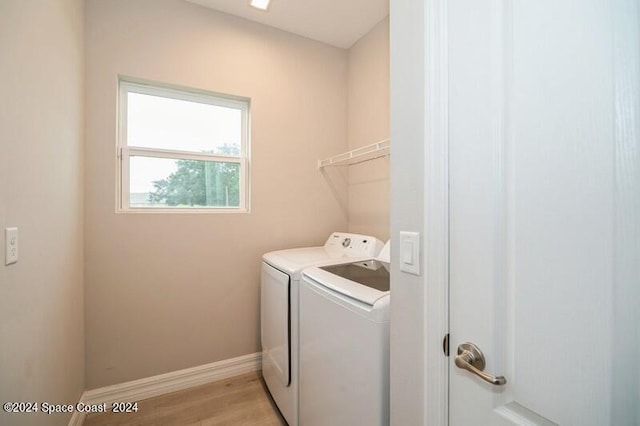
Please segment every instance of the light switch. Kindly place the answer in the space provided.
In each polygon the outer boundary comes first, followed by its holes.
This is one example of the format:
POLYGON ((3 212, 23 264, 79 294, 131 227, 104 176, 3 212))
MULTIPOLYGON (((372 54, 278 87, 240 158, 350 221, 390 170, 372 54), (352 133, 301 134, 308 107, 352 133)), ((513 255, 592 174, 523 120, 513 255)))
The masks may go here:
POLYGON ((414 244, 410 241, 403 241, 402 246, 402 263, 409 265, 413 265, 414 263, 413 248, 414 244))
POLYGON ((400 270, 409 273, 416 275, 420 275, 419 259, 420 253, 420 234, 417 232, 410 232, 402 231, 400 234, 400 270))
POLYGON ((8 265, 18 262, 18 228, 13 227, 11 228, 5 228, 5 264, 8 265))

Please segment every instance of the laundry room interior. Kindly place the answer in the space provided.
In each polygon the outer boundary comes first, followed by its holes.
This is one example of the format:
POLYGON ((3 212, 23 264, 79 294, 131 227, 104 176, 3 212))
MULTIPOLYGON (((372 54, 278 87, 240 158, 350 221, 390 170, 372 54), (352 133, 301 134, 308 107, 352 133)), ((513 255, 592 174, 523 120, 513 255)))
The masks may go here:
POLYGON ((4 262, 0 266, 0 425, 248 425, 305 426, 640 425, 640 373, 636 366, 640 340, 640 8, 638 0, 564 0, 525 2, 501 0, 0 0, 0 227, 4 262))
MULTIPOLYGON (((262 255, 275 250, 322 246, 335 231, 374 237, 383 243, 390 239, 389 156, 389 1, 360 2, 350 11, 336 2, 319 7, 336 9, 356 22, 335 22, 325 29, 327 10, 319 17, 303 7, 287 12, 287 4, 274 2, 266 12, 241 4, 245 17, 235 16, 233 2, 166 0, 103 0, 40 2, 7 6, 15 39, 22 33, 23 50, 43 51, 40 61, 25 57, 36 75, 47 57, 57 74, 33 90, 39 94, 64 85, 51 106, 73 109, 76 121, 42 127, 62 144, 44 157, 62 161, 46 193, 56 217, 39 223, 23 220, 20 210, 3 209, 2 221, 19 223, 21 261, 2 270, 3 280, 24 282, 18 292, 23 298, 32 293, 30 275, 20 269, 33 269, 40 250, 53 252, 64 271, 43 271, 40 280, 55 280, 55 296, 39 302, 53 307, 33 317, 28 309, 9 315, 13 322, 28 324, 23 331, 13 330, 16 336, 41 323, 57 324, 64 320, 74 326, 56 331, 67 344, 57 350, 35 340, 14 338, 15 345, 3 363, 3 397, 9 400, 18 388, 24 396, 41 393, 41 399, 79 400, 81 392, 107 388, 186 369, 242 360, 244 370, 260 370, 261 343, 260 304, 262 255), (119 85, 124 82, 248 99, 249 113, 243 168, 247 177, 244 209, 186 208, 122 207, 120 173, 119 85), (35 19, 51 26, 58 39, 46 41, 31 33, 25 22, 35 19), (47 246, 34 247, 37 232, 48 233, 47 246), (271 13, 283 24, 259 22, 271 13)), ((24 211, 33 209, 27 201, 46 189, 34 188, 24 202, 24 211)))
POLYGON ((389 233, 388 162, 383 158, 344 170, 318 170, 318 161, 389 137, 388 21, 385 15, 350 49, 334 47, 184 1, 153 2, 97 1, 86 3, 86 107, 85 256, 87 343, 87 385, 90 389, 259 352, 259 289, 261 256, 276 249, 322 245, 334 230, 370 234, 387 241, 389 233), (114 146, 116 127, 117 82, 119 75, 250 98, 250 205, 246 213, 139 214, 115 213, 114 146))

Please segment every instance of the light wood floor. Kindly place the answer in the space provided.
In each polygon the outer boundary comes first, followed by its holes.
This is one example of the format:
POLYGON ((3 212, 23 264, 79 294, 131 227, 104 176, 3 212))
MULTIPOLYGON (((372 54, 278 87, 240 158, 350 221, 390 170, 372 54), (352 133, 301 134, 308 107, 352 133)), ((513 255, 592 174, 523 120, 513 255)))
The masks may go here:
POLYGON ((150 426, 203 426, 226 425, 251 426, 255 425, 266 426, 287 426, 273 403, 258 372, 254 372, 208 384, 138 402, 138 409, 136 413, 125 414, 109 413, 88 415, 84 422, 84 426, 150 426))

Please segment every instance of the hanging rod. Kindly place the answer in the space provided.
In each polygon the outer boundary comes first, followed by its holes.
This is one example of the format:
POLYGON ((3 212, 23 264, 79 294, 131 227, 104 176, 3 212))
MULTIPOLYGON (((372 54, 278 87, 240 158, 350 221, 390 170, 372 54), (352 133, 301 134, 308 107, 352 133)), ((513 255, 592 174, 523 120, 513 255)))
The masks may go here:
POLYGON ((386 156, 390 154, 390 139, 387 139, 368 145, 322 160, 318 160, 318 168, 321 169, 327 166, 337 166, 357 164, 363 162, 386 156))

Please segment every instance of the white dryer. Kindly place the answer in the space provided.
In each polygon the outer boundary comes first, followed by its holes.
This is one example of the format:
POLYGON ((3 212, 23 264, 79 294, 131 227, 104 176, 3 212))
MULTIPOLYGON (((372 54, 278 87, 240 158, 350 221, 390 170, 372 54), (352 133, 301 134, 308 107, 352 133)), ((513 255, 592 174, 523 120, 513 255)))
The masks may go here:
POLYGON ((297 426, 299 414, 299 321, 299 284, 302 270, 312 266, 321 266, 342 263, 349 261, 364 261, 378 255, 383 246, 382 241, 370 236, 335 232, 327 240, 324 246, 292 249, 270 252, 263 256, 261 280, 261 332, 262 354, 262 374, 268 389, 284 418, 290 426, 297 426))
POLYGON ((300 424, 307 426, 349 426, 353 425, 386 426, 390 423, 389 404, 389 331, 390 279, 388 269, 388 248, 387 244, 385 263, 374 260, 308 268, 303 271, 300 288, 300 424))

